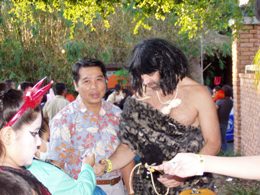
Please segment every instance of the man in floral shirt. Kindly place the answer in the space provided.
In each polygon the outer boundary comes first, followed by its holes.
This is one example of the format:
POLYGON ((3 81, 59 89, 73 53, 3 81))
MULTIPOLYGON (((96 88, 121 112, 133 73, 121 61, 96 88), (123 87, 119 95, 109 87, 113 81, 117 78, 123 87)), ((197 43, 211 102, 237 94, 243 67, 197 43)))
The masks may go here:
MULTIPOLYGON (((70 104, 60 111, 50 122, 51 139, 50 140, 50 149, 48 157, 51 161, 63 169, 73 177, 76 178, 80 172, 81 166, 81 160, 84 155, 91 154, 95 154, 97 164, 101 159, 107 159, 116 149, 119 144, 118 134, 119 128, 119 119, 121 111, 119 108, 110 103, 103 100, 106 89, 106 72, 104 64, 100 61, 93 59, 82 58, 83 59, 75 63, 72 68, 74 84, 76 90, 79 94, 75 101, 70 104)), ((115 171, 107 173, 101 176, 97 177, 97 184, 108 194, 114 194, 119 195, 124 194, 124 188, 122 183, 120 170, 115 170, 115 171)))

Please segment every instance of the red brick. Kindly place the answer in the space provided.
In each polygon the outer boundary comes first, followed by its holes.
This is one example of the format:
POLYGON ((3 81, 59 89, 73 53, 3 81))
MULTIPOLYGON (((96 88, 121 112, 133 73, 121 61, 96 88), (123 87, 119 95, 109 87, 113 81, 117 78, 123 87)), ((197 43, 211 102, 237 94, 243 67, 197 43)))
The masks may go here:
POLYGON ((248 48, 253 47, 253 43, 241 43, 240 46, 241 47, 247 48, 250 47, 248 48))
POLYGON ((239 30, 239 37, 243 34, 248 34, 249 32, 250 31, 246 29, 244 30, 239 30))
POLYGON ((243 56, 249 56, 249 57, 254 55, 254 52, 253 52, 249 50, 247 51, 241 52, 239 53, 243 56))
POLYGON ((250 58, 250 56, 246 55, 242 55, 238 58, 241 60, 249 60, 250 58))
POLYGON ((247 34, 241 34, 240 36, 240 40, 243 39, 249 38, 253 38, 254 37, 253 34, 249 33, 245 33, 247 34))
POLYGON ((250 41, 248 42, 259 43, 259 39, 255 38, 253 38, 249 40, 250 41))
POLYGON ((245 43, 250 42, 250 39, 246 38, 247 39, 240 39, 239 42, 241 43, 245 43))
POLYGON ((248 31, 253 34, 256 34, 258 31, 255 29, 253 30, 248 31))
POLYGON ((253 48, 241 47, 237 50, 242 51, 249 51, 253 48))

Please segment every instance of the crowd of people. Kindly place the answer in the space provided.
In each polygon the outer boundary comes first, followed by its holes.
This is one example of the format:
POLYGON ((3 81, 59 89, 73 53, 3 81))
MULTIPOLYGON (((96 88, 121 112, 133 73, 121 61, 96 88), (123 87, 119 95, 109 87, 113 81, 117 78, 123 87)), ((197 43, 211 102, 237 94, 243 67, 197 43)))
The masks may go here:
POLYGON ((110 195, 140 194, 144 195, 168 193, 177 194, 184 190, 192 188, 208 188, 214 191, 212 175, 206 172, 216 173, 252 179, 259 179, 259 173, 253 172, 259 162, 259 157, 245 157, 235 158, 213 157, 218 153, 225 142, 223 138, 227 124, 226 117, 232 107, 232 89, 226 86, 222 87, 224 96, 214 101, 206 87, 191 79, 188 70, 188 61, 183 52, 170 42, 159 38, 152 38, 140 42, 133 49, 127 66, 132 79, 131 92, 119 85, 104 99, 107 90, 106 83, 107 79, 105 65, 101 60, 84 57, 72 65, 72 74, 74 87, 78 94, 75 100, 70 101, 66 100, 67 89, 65 84, 49 82, 43 88, 44 78, 35 84, 28 82, 22 82, 16 90, 15 85, 11 80, 0 83, 0 185, 0 191, 9 194, 72 194, 79 195, 83 194, 110 195), (54 94, 47 94, 53 84, 54 94), (248 172, 239 170, 238 166, 244 166, 248 172), (229 165, 235 161, 237 165, 229 169, 229 165))

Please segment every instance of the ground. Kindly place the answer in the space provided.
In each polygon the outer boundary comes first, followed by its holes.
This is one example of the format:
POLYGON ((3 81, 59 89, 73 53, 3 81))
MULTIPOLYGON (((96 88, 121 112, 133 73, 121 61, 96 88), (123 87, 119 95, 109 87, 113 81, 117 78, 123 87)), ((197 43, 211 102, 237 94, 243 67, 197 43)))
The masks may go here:
POLYGON ((216 190, 217 195, 260 195, 260 181, 246 180, 234 178, 223 176, 218 175, 214 175, 215 180, 216 190))
MULTIPOLYGON (((214 174, 216 189, 217 195, 260 195, 260 181, 251 180, 247 180, 229 177, 214 174)), ((225 156, 232 156, 234 155, 233 150, 233 142, 229 142, 228 145, 228 152, 222 155, 225 156)))

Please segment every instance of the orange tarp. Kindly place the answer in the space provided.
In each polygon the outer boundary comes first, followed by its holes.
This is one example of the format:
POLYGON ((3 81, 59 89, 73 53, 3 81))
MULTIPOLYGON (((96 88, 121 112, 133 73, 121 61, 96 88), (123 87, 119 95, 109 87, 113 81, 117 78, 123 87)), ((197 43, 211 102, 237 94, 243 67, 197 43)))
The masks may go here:
POLYGON ((108 76, 108 80, 107 87, 110 88, 114 88, 117 83, 118 83, 119 77, 119 76, 113 74, 113 76, 112 74, 109 78, 108 76))

